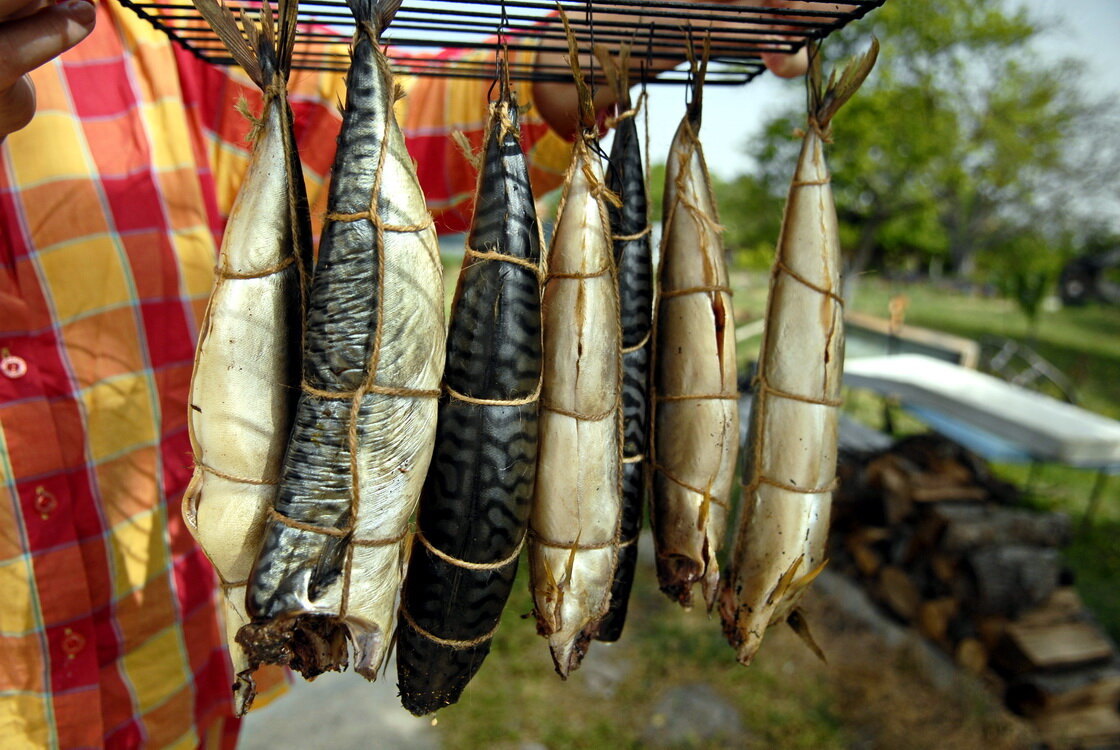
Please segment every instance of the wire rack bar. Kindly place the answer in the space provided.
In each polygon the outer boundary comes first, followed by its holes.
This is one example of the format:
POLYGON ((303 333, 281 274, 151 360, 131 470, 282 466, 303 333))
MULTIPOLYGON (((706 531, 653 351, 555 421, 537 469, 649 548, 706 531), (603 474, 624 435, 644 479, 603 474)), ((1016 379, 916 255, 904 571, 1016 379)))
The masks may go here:
MULTIPOLYGON (((794 52, 811 39, 819 40, 883 4, 886 0, 847 0, 846 4, 808 0, 795 9, 766 8, 760 5, 733 6, 711 3, 682 3, 646 0, 594 1, 595 17, 590 19, 591 2, 561 1, 582 53, 589 53, 592 43, 634 43, 633 59, 662 60, 678 58, 681 35, 689 32, 697 41, 712 23, 710 85, 742 85, 765 70, 759 55, 768 52, 794 52)), ((561 25, 546 20, 557 11, 553 0, 432 0, 406 0, 382 38, 396 72, 407 75, 480 78, 493 78, 493 60, 450 52, 456 50, 495 50, 499 39, 512 51, 532 50, 566 53, 568 48, 561 25)), ((301 70, 345 71, 349 63, 348 45, 355 27, 344 0, 301 0, 294 68, 301 70)), ((234 64, 227 51, 190 2, 146 2, 142 0, 120 0, 126 6, 199 58, 217 65, 234 64)), ((563 65, 512 63, 509 74, 516 80, 570 80, 570 71, 563 65)), ((679 83, 688 80, 687 72, 670 70, 648 80, 652 83, 679 83)), ((234 6, 259 11, 259 0, 226 0, 234 6)))

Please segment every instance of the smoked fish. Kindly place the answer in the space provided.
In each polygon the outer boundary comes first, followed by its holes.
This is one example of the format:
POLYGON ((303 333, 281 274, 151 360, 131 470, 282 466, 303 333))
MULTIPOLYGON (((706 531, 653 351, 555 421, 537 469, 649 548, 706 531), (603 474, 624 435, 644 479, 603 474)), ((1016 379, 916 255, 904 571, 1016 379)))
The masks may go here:
POLYGON ((873 67, 879 46, 874 41, 869 52, 852 60, 838 80, 835 73, 823 87, 819 55, 811 53, 808 125, 790 188, 770 282, 765 331, 763 335, 744 460, 742 500, 730 563, 720 590, 720 612, 725 634, 744 666, 752 662, 768 625, 786 619, 814 647, 796 606, 806 588, 826 563, 831 496, 835 484, 844 338, 840 241, 824 146, 830 139, 830 123, 837 110, 854 94, 873 67))
POLYGON ((343 118, 331 179, 326 222, 310 288, 302 388, 276 500, 250 580, 247 602, 252 621, 237 636, 255 661, 287 664, 308 677, 347 666, 347 639, 353 647, 353 669, 368 679, 374 679, 393 638, 409 528, 433 450, 437 403, 445 353, 442 271, 435 231, 392 108, 399 93, 378 38, 399 8, 398 0, 347 0, 356 22, 343 118))
POLYGON ((693 98, 674 136, 666 167, 661 248, 654 327, 654 386, 651 449, 652 488, 651 523, 654 532, 657 572, 661 590, 684 606, 691 606, 694 584, 699 583, 709 611, 713 607, 718 587, 719 568, 716 557, 725 533, 738 452, 737 368, 732 303, 717 210, 699 137, 703 85, 707 57, 694 66, 693 98))
POLYGON ((213 564, 220 579, 227 641, 235 675, 234 711, 242 716, 255 694, 249 657, 235 639, 238 629, 249 621, 245 604, 246 585, 276 493, 284 453, 295 412, 301 373, 301 340, 305 314, 304 293, 311 262, 311 231, 305 190, 286 93, 295 36, 297 0, 280 0, 278 35, 267 0, 257 20, 242 12, 244 38, 232 13, 212 0, 196 0, 196 6, 264 95, 263 108, 252 132, 253 155, 224 232, 216 270, 216 281, 201 326, 191 384, 188 423, 196 468, 182 505, 186 525, 213 564))
POLYGON ((549 253, 543 303, 543 383, 540 409, 537 481, 530 521, 530 574, 538 632, 547 638, 557 672, 562 678, 578 667, 609 606, 620 541, 621 499, 621 422, 619 404, 621 383, 620 328, 617 284, 606 204, 607 194, 596 149, 595 117, 590 94, 579 69, 576 46, 569 29, 570 58, 580 101, 581 129, 574 143, 549 253))
POLYGON ((421 716, 455 702, 484 661, 513 584, 526 532, 536 473, 538 408, 541 378, 541 237, 524 153, 521 148, 518 106, 506 74, 502 76, 500 98, 490 106, 473 219, 450 318, 443 394, 440 398, 435 451, 419 509, 418 524, 403 592, 397 644, 398 687, 404 707, 421 716))

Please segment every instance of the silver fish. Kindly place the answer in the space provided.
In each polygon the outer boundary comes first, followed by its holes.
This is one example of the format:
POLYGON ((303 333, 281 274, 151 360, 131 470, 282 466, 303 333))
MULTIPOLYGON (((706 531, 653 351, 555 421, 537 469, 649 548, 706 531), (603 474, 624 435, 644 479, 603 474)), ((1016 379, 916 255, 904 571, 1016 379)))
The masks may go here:
POLYGON ((738 447, 737 374, 732 304, 717 211, 699 138, 702 88, 707 59, 697 66, 692 102, 673 139, 666 171, 661 252, 654 332, 654 386, 651 448, 653 476, 651 518, 654 533, 658 579, 662 590, 686 607, 692 605, 693 585, 699 582, 709 610, 718 590, 719 567, 716 558, 725 533, 738 447))
POLYGON ((390 646, 396 623, 397 601, 407 556, 408 521, 414 513, 433 450, 437 400, 444 361, 442 269, 434 227, 392 109, 398 91, 378 38, 400 5, 396 0, 347 0, 357 23, 347 84, 347 96, 332 177, 325 228, 310 291, 302 391, 276 501, 251 578, 247 601, 253 620, 237 636, 257 661, 286 663, 308 677, 347 665, 346 640, 353 645, 355 671, 373 680, 390 646))
POLYGON ((279 38, 273 26, 272 12, 266 1, 259 23, 241 16, 248 42, 243 38, 231 13, 212 0, 196 0, 196 5, 252 79, 265 92, 263 111, 254 129, 255 138, 251 161, 224 232, 216 273, 216 281, 201 327, 191 384, 189 426, 196 467, 183 504, 185 522, 221 578, 226 634, 235 676, 235 713, 244 714, 254 694, 249 657, 234 639, 238 629, 249 621, 245 606, 245 586, 262 537, 265 520, 272 507, 299 386, 304 309, 301 282, 309 272, 311 236, 306 195, 292 128, 292 114, 286 100, 286 84, 290 68, 297 6, 295 0, 280 0, 279 38))
MULTIPOLYGON (((791 616, 804 590, 825 564, 832 491, 835 479, 844 336, 840 279, 841 257, 836 214, 824 152, 833 115, 854 94, 873 67, 879 46, 874 42, 869 53, 852 61, 837 82, 835 76, 822 88, 819 56, 812 55, 809 122, 788 197, 771 280, 766 321, 744 463, 742 503, 729 570, 721 586, 720 609, 724 632, 742 664, 750 664, 769 625, 791 616)), ((799 615, 790 621, 815 649, 799 615)))

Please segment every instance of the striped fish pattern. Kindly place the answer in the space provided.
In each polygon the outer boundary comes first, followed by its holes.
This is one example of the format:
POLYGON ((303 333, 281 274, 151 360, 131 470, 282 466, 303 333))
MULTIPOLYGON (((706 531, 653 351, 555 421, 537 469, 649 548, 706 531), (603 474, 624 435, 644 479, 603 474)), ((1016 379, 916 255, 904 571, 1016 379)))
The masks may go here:
POLYGON ((525 157, 521 147, 517 103, 505 78, 500 99, 491 106, 473 220, 451 314, 443 394, 440 398, 436 448, 419 511, 418 526, 404 588, 397 645, 398 686, 404 706, 418 716, 454 703, 484 661, 514 580, 525 535, 536 474, 538 406, 541 371, 540 236, 525 157))
POLYGON ((595 49, 619 102, 622 113, 616 122, 606 175, 606 186, 620 199, 621 205, 607 203, 616 265, 620 308, 623 379, 621 392, 623 425, 622 506, 619 555, 611 596, 610 608, 596 636, 597 641, 611 642, 619 640, 625 623, 629 598, 637 561, 637 543, 646 497, 649 373, 653 308, 653 278, 651 238, 645 177, 636 118, 641 106, 634 106, 630 99, 628 81, 629 47, 622 47, 617 65, 603 48, 595 49))
POLYGON ((357 22, 347 83, 347 98, 330 187, 327 218, 310 292, 303 386, 275 505, 250 582, 247 606, 255 621, 240 631, 239 640, 259 661, 288 664, 308 677, 347 665, 347 639, 353 646, 355 671, 373 680, 391 642, 406 557, 406 537, 431 456, 444 351, 442 271, 435 232, 392 109, 397 89, 377 36, 398 9, 395 0, 347 0, 357 22))

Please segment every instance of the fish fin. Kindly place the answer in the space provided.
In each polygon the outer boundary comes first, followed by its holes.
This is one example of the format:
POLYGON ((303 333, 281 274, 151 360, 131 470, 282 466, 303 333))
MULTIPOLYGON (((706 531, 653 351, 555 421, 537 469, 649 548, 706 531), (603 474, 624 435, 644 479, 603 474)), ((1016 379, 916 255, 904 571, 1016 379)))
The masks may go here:
POLYGON ((630 109, 631 105, 628 82, 628 66, 630 46, 626 44, 620 45, 617 62, 604 45, 594 44, 593 49, 603 69, 608 85, 617 98, 619 108, 624 111, 630 109))
POLYGON ((391 22, 401 6, 403 0, 345 0, 359 25, 371 26, 374 38, 379 38, 381 33, 391 22))
POLYGON ((787 617, 787 623, 791 628, 806 645, 824 664, 828 663, 824 652, 816 642, 811 633, 809 626, 802 609, 798 607, 793 609, 787 617))
POLYGON ((810 44, 810 69, 808 78, 810 98, 810 121, 821 131, 827 133, 832 118, 860 87, 875 65, 879 50, 879 41, 873 36, 868 51, 861 55, 854 56, 843 68, 838 77, 835 69, 830 76, 827 85, 823 85, 822 63, 818 45, 810 44))
POLYGON ((279 21, 279 38, 277 47, 278 61, 278 71, 283 79, 287 81, 290 74, 295 41, 298 18, 298 0, 278 0, 279 21))
POLYGON ((790 588, 795 578, 797 571, 804 559, 803 555, 798 557, 782 576, 779 579, 769 594, 766 601, 768 605, 780 602, 790 588))
POLYGON ((245 39, 231 11, 224 5, 215 0, 193 0, 195 6, 228 50, 236 63, 241 66, 252 80, 263 89, 266 84, 256 52, 245 39))
POLYGON ((799 590, 811 584, 828 565, 829 559, 825 558, 821 563, 791 584, 791 590, 799 590))

